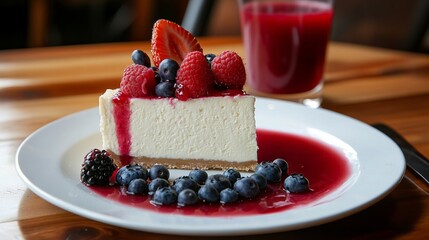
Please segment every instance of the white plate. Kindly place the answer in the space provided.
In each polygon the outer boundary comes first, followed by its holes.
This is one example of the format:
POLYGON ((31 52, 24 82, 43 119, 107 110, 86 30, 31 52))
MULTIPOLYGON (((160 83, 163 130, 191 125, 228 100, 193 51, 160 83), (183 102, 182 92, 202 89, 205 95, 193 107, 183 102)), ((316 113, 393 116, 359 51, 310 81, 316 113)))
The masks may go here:
POLYGON ((363 123, 353 119, 327 110, 307 108, 301 105, 282 101, 257 98, 256 105, 256 120, 258 128, 280 131, 297 134, 319 140, 344 153, 352 168, 351 176, 340 188, 321 199, 317 203, 276 213, 246 216, 211 217, 188 216, 157 213, 124 205, 102 197, 91 191, 79 181, 79 173, 83 157, 90 148, 101 146, 99 131, 99 122, 98 109, 94 108, 67 116, 51 123, 36 131, 23 142, 16 155, 16 164, 19 174, 31 190, 47 201, 70 212, 98 221, 127 228, 167 234, 200 235, 234 235, 255 234, 299 229, 329 222, 350 215, 375 203, 388 194, 402 179, 405 169, 404 158, 399 148, 388 138, 378 131, 363 123))

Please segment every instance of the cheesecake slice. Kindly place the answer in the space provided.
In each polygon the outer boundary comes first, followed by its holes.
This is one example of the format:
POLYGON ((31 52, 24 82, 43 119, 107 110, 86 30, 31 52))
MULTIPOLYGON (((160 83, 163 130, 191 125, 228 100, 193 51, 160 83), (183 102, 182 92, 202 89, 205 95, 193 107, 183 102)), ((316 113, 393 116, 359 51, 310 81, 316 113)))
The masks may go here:
POLYGON ((100 128, 104 149, 108 150, 114 158, 123 162, 132 161, 144 164, 148 166, 158 163, 170 168, 189 169, 222 169, 233 168, 243 171, 253 170, 257 160, 257 148, 254 112, 255 97, 243 94, 227 96, 210 96, 182 101, 175 98, 132 98, 121 95, 119 89, 106 91, 99 99, 100 118, 100 128))

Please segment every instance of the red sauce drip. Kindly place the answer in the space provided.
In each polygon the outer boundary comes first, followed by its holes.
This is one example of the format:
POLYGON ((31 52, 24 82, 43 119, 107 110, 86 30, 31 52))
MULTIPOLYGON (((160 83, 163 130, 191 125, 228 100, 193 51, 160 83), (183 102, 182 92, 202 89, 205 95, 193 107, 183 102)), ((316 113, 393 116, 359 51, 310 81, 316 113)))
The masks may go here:
POLYGON ((334 191, 346 181, 350 175, 350 167, 347 159, 341 153, 330 147, 318 141, 304 137, 286 133, 258 129, 257 132, 257 138, 259 147, 258 158, 262 161, 271 161, 279 157, 286 159, 289 164, 289 173, 302 173, 309 179, 311 191, 300 194, 290 194, 283 190, 282 183, 270 185, 258 198, 251 200, 243 200, 237 203, 229 205, 213 204, 206 204, 200 203, 194 206, 179 207, 177 206, 155 206, 150 201, 150 196, 137 196, 127 195, 125 189, 120 187, 91 187, 92 190, 102 196, 117 202, 131 206, 165 214, 177 214, 214 217, 229 216, 251 215, 272 213, 289 210, 304 205, 310 205, 330 193, 334 191))
POLYGON ((120 155, 127 156, 129 155, 131 146, 131 137, 129 129, 130 127, 130 119, 131 113, 129 105, 130 101, 129 97, 119 91, 114 97, 112 101, 114 106, 113 111, 115 123, 116 133, 118 141, 120 155))

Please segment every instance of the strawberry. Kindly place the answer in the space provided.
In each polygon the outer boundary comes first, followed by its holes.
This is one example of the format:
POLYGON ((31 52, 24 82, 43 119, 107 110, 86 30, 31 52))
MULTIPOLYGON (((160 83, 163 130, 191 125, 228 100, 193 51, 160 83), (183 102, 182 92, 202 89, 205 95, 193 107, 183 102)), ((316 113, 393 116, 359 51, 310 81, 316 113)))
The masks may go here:
POLYGON ((121 78, 120 88, 122 92, 130 97, 135 97, 154 96, 154 89, 156 84, 155 80, 154 71, 150 68, 140 65, 134 64, 127 67, 124 71, 122 79, 121 78))
POLYGON ((179 25, 173 22, 166 20, 162 19, 157 21, 154 25, 152 33, 151 50, 154 65, 158 68, 161 61, 167 58, 173 59, 180 65, 183 60, 187 54, 193 51, 198 51, 202 52, 202 49, 196 38, 190 33, 179 25))
POLYGON ((186 56, 181 64, 179 69, 177 73, 176 84, 177 82, 176 97, 181 100, 186 100, 189 98, 197 98, 207 96, 213 83, 212 73, 203 53, 199 51, 193 51, 186 56))
POLYGON ((232 51, 224 51, 213 59, 211 64, 211 68, 213 73, 214 79, 215 84, 220 87, 230 89, 242 90, 246 80, 246 74, 245 69, 242 58, 236 53, 232 51))

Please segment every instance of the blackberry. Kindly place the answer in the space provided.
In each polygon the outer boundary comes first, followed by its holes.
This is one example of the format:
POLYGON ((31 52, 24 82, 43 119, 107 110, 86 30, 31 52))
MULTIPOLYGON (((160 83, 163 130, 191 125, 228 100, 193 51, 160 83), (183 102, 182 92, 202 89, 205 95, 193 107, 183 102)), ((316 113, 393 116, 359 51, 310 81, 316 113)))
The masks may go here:
POLYGON ((92 149, 85 157, 82 165, 80 178, 82 183, 90 186, 95 185, 109 185, 109 179, 115 170, 116 166, 112 159, 107 151, 103 150, 96 149, 92 149))

